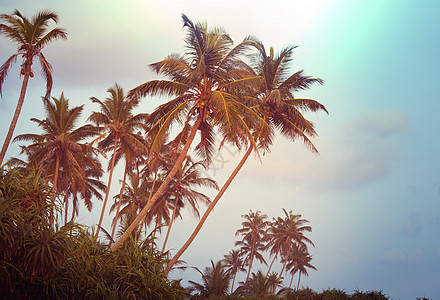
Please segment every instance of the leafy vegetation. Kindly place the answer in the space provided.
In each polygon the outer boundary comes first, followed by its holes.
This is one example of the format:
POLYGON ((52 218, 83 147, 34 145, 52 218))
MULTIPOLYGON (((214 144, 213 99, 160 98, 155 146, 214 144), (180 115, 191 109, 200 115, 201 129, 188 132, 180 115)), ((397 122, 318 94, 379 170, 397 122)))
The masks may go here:
POLYGON ((313 243, 305 234, 313 229, 303 217, 283 208, 284 216, 269 221, 267 216, 256 210, 242 216, 245 220, 237 231, 238 247, 200 272, 202 282, 191 281, 187 291, 178 282, 168 279, 168 275, 188 248, 221 198, 251 154, 268 153, 275 136, 279 134, 292 141, 301 140, 311 152, 319 152, 310 139, 317 135, 313 123, 304 117, 305 112, 327 111, 323 105, 312 99, 297 98, 296 93, 322 83, 321 79, 304 75, 303 71, 290 73, 289 69, 295 47, 286 47, 276 54, 271 47, 268 54, 262 42, 249 36, 236 46, 224 29, 193 22, 183 14, 183 24, 188 33, 185 40, 186 51, 183 55, 173 54, 151 65, 152 70, 164 79, 148 81, 126 92, 117 84, 107 90, 109 96, 104 100, 90 98, 100 109, 88 115, 87 124, 78 124, 85 105, 71 107, 63 92, 59 98, 49 97, 52 86, 52 68, 41 51, 53 40, 67 38, 67 32, 59 27, 48 30, 49 21, 58 22, 58 15, 49 11, 41 11, 29 20, 16 10, 10 15, 0 14, 0 34, 17 45, 18 49, 0 68, 0 95, 8 71, 18 57, 24 58, 20 70, 23 80, 19 101, 0 154, 0 164, 8 148, 25 96, 28 82, 33 75, 33 58, 39 59, 47 85, 42 101, 46 111, 46 119, 31 118, 43 132, 18 135, 13 141, 28 143, 21 146, 23 158, 13 157, 0 168, 0 295, 12 299, 256 299, 388 299, 380 292, 355 292, 351 295, 339 290, 327 290, 317 293, 309 289, 299 289, 301 276, 309 276, 308 270, 317 270, 308 249, 313 243), (221 188, 212 178, 202 176, 202 170, 209 168, 214 156, 226 143, 246 152, 221 188), (200 221, 185 243, 174 255, 166 248, 174 224, 184 208, 189 208, 200 221), (110 210, 114 214, 111 228, 102 228, 111 188, 114 184, 113 171, 121 159, 124 163, 122 181, 110 210), (76 223, 81 198, 89 211, 103 200, 100 216, 95 229, 76 223), (133 113, 141 100, 148 96, 165 96, 170 98, 151 112, 133 113), (268 270, 253 270, 255 260, 267 266, 266 255, 271 258, 268 270), (163 228, 167 228, 164 242, 160 251, 155 243, 163 228), (206 188, 218 191, 213 200, 205 193, 206 188), (236 283, 239 272, 246 272, 246 280, 236 283), (287 273, 291 278, 289 287, 284 286, 283 280, 287 273), (297 278, 296 290, 291 288, 295 274, 297 278), (208 205, 204 213, 200 214, 200 205, 208 205), (272 270, 277 263, 281 270, 278 274, 272 270), (108 181, 105 185, 101 179, 108 173, 108 181))

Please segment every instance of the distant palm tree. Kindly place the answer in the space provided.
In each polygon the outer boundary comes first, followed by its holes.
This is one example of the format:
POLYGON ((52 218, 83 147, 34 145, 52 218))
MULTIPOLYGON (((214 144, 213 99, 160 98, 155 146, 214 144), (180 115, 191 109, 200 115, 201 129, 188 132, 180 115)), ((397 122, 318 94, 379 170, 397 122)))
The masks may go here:
POLYGON ((183 208, 186 202, 189 206, 196 217, 199 218, 200 216, 198 209, 199 202, 206 204, 210 203, 209 197, 193 188, 198 187, 205 187, 218 189, 217 183, 213 180, 206 177, 202 177, 199 167, 204 165, 200 162, 193 162, 191 158, 188 156, 179 171, 174 176, 168 187, 167 197, 169 197, 169 201, 174 203, 172 205, 173 209, 162 250, 162 254, 165 250, 166 245, 173 223, 173 222, 179 213, 180 208, 183 208))
POLYGON ((276 273, 271 274, 269 277, 264 276, 261 270, 256 271, 258 272, 253 272, 251 277, 245 282, 241 282, 242 285, 237 289, 237 293, 244 296, 255 296, 259 298, 259 299, 270 293, 279 283, 276 273))
POLYGON ((206 267, 203 273, 197 269, 202 276, 202 283, 200 284, 193 281, 188 282, 193 286, 189 289, 193 293, 195 290, 202 299, 206 299, 212 297, 223 297, 227 295, 232 274, 228 273, 224 264, 222 260, 215 263, 211 259, 211 267, 206 267))
POLYGON ((2 95, 3 84, 9 69, 19 56, 23 57, 23 62, 21 66, 21 75, 24 75, 20 94, 16 109, 2 148, 0 152, 0 165, 4 158, 10 142, 22 108, 29 78, 34 76, 32 69, 33 60, 36 56, 41 64, 43 75, 47 82, 45 98, 46 102, 49 98, 52 86, 52 68, 41 51, 51 41, 57 39, 67 39, 67 32, 61 28, 57 28, 47 31, 48 23, 51 20, 57 23, 59 17, 54 12, 48 11, 42 11, 37 14, 30 20, 22 15, 17 9, 11 15, 5 14, 0 14, 0 20, 5 23, 0 23, 0 34, 5 36, 18 46, 18 51, 6 60, 6 61, 0 68, 0 95, 2 95))
POLYGON ((231 289, 230 293, 232 294, 235 280, 238 272, 243 272, 247 270, 244 267, 244 262, 238 250, 232 250, 226 255, 225 255, 223 260, 229 274, 230 273, 233 277, 232 283, 231 285, 231 289))
POLYGON ((291 211, 287 212, 284 208, 283 210, 285 217, 283 218, 279 217, 274 221, 274 225, 270 227, 270 241, 269 245, 279 245, 277 248, 281 257, 284 261, 282 269, 279 275, 279 279, 280 279, 288 262, 289 255, 296 245, 303 245, 305 248, 307 243, 314 246, 313 242, 305 236, 305 232, 311 232, 312 230, 311 226, 305 224, 309 222, 305 219, 301 219, 301 215, 294 215, 291 211))
POLYGON ((266 264, 261 252, 265 250, 267 239, 266 229, 269 223, 270 222, 266 221, 267 215, 263 214, 258 210, 255 212, 250 211, 250 213, 243 215, 245 219, 242 223, 242 228, 238 229, 235 236, 242 235, 242 241, 236 241, 235 245, 240 247, 241 256, 245 256, 244 262, 248 265, 248 270, 246 279, 245 283, 249 278, 254 258, 255 258, 261 262, 266 264))
MULTIPOLYGON (((98 133, 93 125, 85 125, 78 128, 75 128, 84 106, 78 106, 73 108, 69 108, 69 103, 62 93, 59 99, 53 98, 53 103, 46 100, 45 105, 47 116, 46 120, 30 119, 42 127, 44 134, 23 134, 16 137, 13 141, 30 141, 31 145, 22 146, 22 152, 28 155, 29 165, 38 168, 43 175, 52 177, 52 207, 54 207, 56 194, 62 192, 66 195, 69 192, 66 187, 68 182, 75 182, 75 192, 86 191, 87 178, 86 169, 94 169, 99 173, 100 165, 94 157, 97 153, 97 149, 84 142, 88 138, 94 136, 98 133), (59 180, 60 176, 64 180, 59 180)), ((52 212, 51 219, 51 224, 53 225, 54 220, 52 212)))
MULTIPOLYGON (((189 33, 186 39, 187 51, 184 56, 172 55, 165 59, 151 65, 158 74, 167 76, 171 80, 154 80, 143 84, 130 91, 129 97, 142 97, 148 95, 164 95, 175 97, 170 101, 158 107, 151 115, 150 121, 152 125, 150 132, 154 136, 150 152, 157 152, 164 143, 171 126, 177 122, 186 128, 190 128, 186 142, 173 167, 157 191, 132 225, 128 231, 136 227, 165 190, 173 177, 181 166, 198 131, 201 135, 201 141, 195 148, 200 157, 209 163, 214 150, 214 130, 218 131, 224 141, 239 145, 252 139, 252 128, 263 122, 260 117, 253 111, 248 108, 239 101, 240 94, 254 85, 260 79, 247 69, 238 56, 251 44, 247 40, 234 47, 231 38, 223 29, 217 28, 208 31, 207 24, 195 24, 183 15, 184 27, 188 28, 189 33)), ((128 233, 112 246, 111 251, 116 250, 128 236, 128 233)), ((178 258, 173 258, 165 271, 166 274, 178 258)))
POLYGON ((88 120, 99 126, 104 126, 99 128, 102 134, 98 137, 99 140, 98 147, 105 152, 112 151, 112 158, 107 169, 110 170, 106 193, 96 233, 97 238, 101 227, 106 206, 109 195, 114 168, 116 163, 116 159, 121 157, 123 153, 120 150, 118 153, 118 146, 128 150, 131 147, 144 148, 145 146, 135 131, 139 129, 145 129, 144 122, 147 116, 146 114, 141 114, 133 115, 131 111, 138 105, 139 101, 135 99, 130 99, 126 98, 122 88, 115 84, 115 86, 106 90, 111 96, 102 101, 92 96, 91 101, 100 105, 101 111, 92 113, 88 120))
POLYGON ((289 288, 291 288, 293 280, 294 274, 299 273, 297 288, 295 289, 299 289, 300 280, 302 275, 308 276, 309 275, 306 268, 317 270, 317 268, 311 264, 312 256, 308 252, 306 245, 296 245, 292 249, 288 258, 288 262, 285 269, 289 270, 292 276, 289 288))

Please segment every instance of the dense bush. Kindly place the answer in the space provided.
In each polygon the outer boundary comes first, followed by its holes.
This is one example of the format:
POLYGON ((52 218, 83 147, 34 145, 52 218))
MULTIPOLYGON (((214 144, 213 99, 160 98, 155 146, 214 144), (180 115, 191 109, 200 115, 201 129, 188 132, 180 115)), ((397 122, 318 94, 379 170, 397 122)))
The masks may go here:
POLYGON ((106 246, 95 241, 94 236, 84 227, 71 222, 61 227, 50 227, 49 217, 50 187, 45 181, 34 173, 22 169, 3 167, 0 171, 0 293, 3 299, 172 299, 183 299, 186 293, 177 282, 171 282, 162 276, 165 260, 149 240, 134 236, 117 251, 111 253, 106 246))

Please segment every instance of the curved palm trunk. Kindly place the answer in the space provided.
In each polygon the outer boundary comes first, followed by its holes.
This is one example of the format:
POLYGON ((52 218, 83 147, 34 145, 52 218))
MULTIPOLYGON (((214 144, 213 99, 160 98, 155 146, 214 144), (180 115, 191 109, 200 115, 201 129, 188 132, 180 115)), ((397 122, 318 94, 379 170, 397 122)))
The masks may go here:
POLYGON ((164 253, 168 238, 169 238, 170 231, 173 224, 174 218, 175 218, 175 214, 177 209, 178 198, 176 198, 175 205, 173 209, 173 211, 169 226, 168 227, 167 232, 163 246, 161 253, 163 254, 164 253))
POLYGON ((191 235, 187 241, 182 247, 168 263, 166 268, 164 272, 165 276, 168 274, 172 267, 191 244, 197 235, 201 228, 205 222, 208 216, 231 183, 238 173, 253 150, 253 146, 250 146, 246 153, 223 186, 219 192, 216 197, 211 203, 207 209, 196 227, 191 235))
POLYGON ((20 94, 18 102, 15 110, 14 115, 4 142, 0 153, 0 165, 1 165, 5 156, 6 152, 8 148, 13 135, 21 110, 23 105, 27 87, 30 75, 32 62, 26 64, 25 73, 23 80, 20 94))
POLYGON ((231 294, 233 293, 233 289, 236 277, 237 272, 234 273, 232 284, 231 287, 230 295, 231 294))
POLYGON ((293 283, 294 275, 294 273, 292 273, 291 281, 290 282, 289 289, 290 289, 293 283))
POLYGON ((113 239, 116 227, 118 220, 120 209, 122 201, 123 192, 125 188, 127 171, 128 167, 128 165, 126 162, 126 166, 124 172, 122 185, 119 196, 119 201, 116 212, 115 219, 112 230, 111 237, 113 239))
POLYGON ((65 226, 67 224, 68 212, 68 199, 67 192, 64 196, 65 210, 64 222, 65 226))
POLYGON ((300 283, 301 276, 301 272, 300 270, 299 275, 298 282, 296 290, 298 291, 300 283))
POLYGON ((105 210, 110 191, 111 182, 114 169, 116 154, 117 145, 118 141, 118 137, 116 136, 113 150, 113 154, 111 166, 106 193, 102 209, 95 236, 95 239, 97 239, 102 223, 105 210))
POLYGON ((110 249, 111 252, 116 251, 129 236, 137 226, 144 218, 147 213, 163 193, 174 176, 178 171, 181 167, 184 160, 194 139, 198 129, 201 122, 201 116, 199 115, 193 127, 189 137, 173 168, 162 183, 156 192, 147 204, 142 210, 133 222, 118 240, 114 243, 110 249))
POLYGON ((269 273, 273 265, 273 264, 275 261, 277 257, 278 253, 276 253, 274 258, 271 263, 265 277, 266 281, 267 280, 269 273))
MULTIPOLYGON (((291 243, 289 246, 288 252, 287 250, 285 261, 284 260, 283 266, 278 278, 277 282, 279 282, 285 269, 286 265, 288 261, 289 254, 291 250, 291 243)), ((276 290, 276 287, 275 288, 276 290)))
POLYGON ((59 158, 57 155, 56 161, 54 178, 53 183, 51 201, 51 205, 50 224, 52 226, 54 226, 54 212, 55 202, 56 192, 57 188, 56 188, 58 180, 59 172, 59 158))
POLYGON ((245 282, 246 284, 249 278, 250 274, 250 272, 252 267, 254 256, 254 249, 252 249, 251 252, 250 259, 249 268, 247 274, 247 276, 245 282))

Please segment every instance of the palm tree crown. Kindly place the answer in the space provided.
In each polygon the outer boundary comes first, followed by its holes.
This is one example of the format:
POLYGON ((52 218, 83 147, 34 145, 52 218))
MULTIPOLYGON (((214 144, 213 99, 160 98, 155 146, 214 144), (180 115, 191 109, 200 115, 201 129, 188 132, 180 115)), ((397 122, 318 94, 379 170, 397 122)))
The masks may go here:
POLYGON ((5 36, 18 46, 17 52, 10 56, 0 68, 0 96, 2 95, 3 85, 9 69, 19 56, 23 56, 23 62, 21 66, 21 75, 24 75, 21 91, 14 115, 0 154, 0 165, 3 160, 12 137, 23 104, 29 78, 34 76, 31 68, 35 57, 39 59, 42 69, 42 73, 46 80, 46 93, 43 99, 47 101, 49 98, 52 86, 52 67, 43 54, 42 49, 51 41, 57 39, 67 39, 67 32, 59 27, 48 31, 48 23, 51 20, 57 23, 59 17, 55 13, 48 11, 41 11, 30 20, 22 15, 17 9, 12 15, 0 14, 0 21, 4 22, 0 24, 0 34, 5 36))

